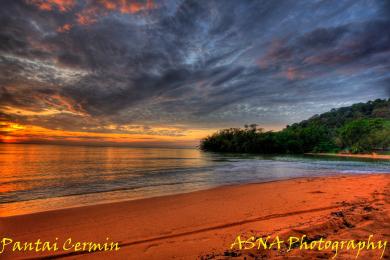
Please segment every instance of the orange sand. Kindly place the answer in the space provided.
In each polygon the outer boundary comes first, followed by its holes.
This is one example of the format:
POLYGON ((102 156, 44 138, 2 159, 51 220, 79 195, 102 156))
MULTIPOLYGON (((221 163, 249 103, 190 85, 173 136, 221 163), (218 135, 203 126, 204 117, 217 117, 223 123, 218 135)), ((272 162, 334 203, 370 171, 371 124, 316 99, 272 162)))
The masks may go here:
POLYGON ((385 160, 390 160, 390 155, 386 155, 376 154, 375 153, 371 154, 346 154, 338 153, 340 154, 326 153, 307 153, 308 155, 312 155, 329 156, 343 157, 360 158, 376 159, 385 160))
MULTIPOLYGON (((238 234, 246 237, 252 234, 257 236, 276 235, 282 236, 307 234, 310 238, 322 236, 332 240, 350 239, 365 240, 370 234, 374 234, 374 240, 389 240, 390 222, 389 210, 390 192, 390 174, 305 178, 265 183, 229 186, 184 194, 154 198, 46 212, 10 217, 0 218, 0 233, 15 240, 34 241, 38 239, 52 241, 57 237, 61 243, 70 237, 74 241, 105 241, 107 236, 112 241, 120 241, 120 250, 115 252, 74 253, 59 251, 53 254, 72 257, 70 259, 157 259, 227 259, 234 255, 239 259, 250 259, 255 256, 279 259, 283 259, 288 256, 310 259, 322 257, 326 259, 333 256, 332 251, 302 251, 297 248, 287 253, 276 250, 250 250, 242 251, 229 249, 238 234)), ((6 258, 47 256, 54 253, 13 253, 6 249, 6 254, 0 255, 2 259, 6 258)), ((360 259, 379 259, 381 251, 362 251, 360 259)), ((338 259, 355 259, 355 251, 343 251, 339 253, 338 259)), ((384 259, 389 258, 389 248, 384 255, 384 259)))

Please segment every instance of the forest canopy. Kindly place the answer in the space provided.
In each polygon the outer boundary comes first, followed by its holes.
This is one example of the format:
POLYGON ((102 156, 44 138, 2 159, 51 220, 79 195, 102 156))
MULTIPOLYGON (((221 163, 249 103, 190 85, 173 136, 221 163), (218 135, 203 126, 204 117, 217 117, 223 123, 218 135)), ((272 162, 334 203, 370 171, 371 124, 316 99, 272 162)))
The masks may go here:
POLYGON ((200 148, 205 151, 224 152, 247 153, 259 153, 266 154, 283 153, 298 154, 312 152, 338 152, 363 153, 388 150, 390 146, 390 99, 386 100, 379 99, 365 103, 358 103, 351 106, 334 109, 319 115, 315 115, 309 119, 295 124, 286 126, 283 130, 275 132, 271 131, 264 131, 255 124, 247 125, 243 128, 231 128, 221 130, 201 140, 200 148))

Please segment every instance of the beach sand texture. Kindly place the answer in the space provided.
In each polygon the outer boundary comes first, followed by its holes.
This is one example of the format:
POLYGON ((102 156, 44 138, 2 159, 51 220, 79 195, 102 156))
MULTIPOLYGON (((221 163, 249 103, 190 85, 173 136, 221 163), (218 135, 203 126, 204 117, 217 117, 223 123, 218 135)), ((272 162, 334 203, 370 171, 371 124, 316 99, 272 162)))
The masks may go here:
MULTIPOLYGON (((14 259, 18 257, 32 258, 53 255, 70 259, 166 259, 229 259, 233 257, 240 259, 263 258, 285 259, 286 256, 299 259, 330 258, 335 254, 330 251, 304 251, 297 248, 287 253, 286 250, 230 250, 230 246, 238 235, 245 237, 256 236, 278 235, 284 237, 291 235, 298 236, 305 234, 310 238, 321 236, 333 240, 351 239, 366 240, 372 233, 375 240, 389 240, 390 226, 389 206, 390 196, 390 174, 374 174, 370 175, 336 176, 297 179, 264 183, 228 186, 183 194, 84 207, 67 209, 1 218, 0 232, 16 241, 33 241, 37 239, 52 241, 57 237, 61 242, 71 237, 73 241, 106 241, 107 236, 112 241, 119 241, 120 251, 87 253, 70 251, 46 252, 6 252, 2 259, 14 259)), ((360 252, 360 259, 379 259, 381 252, 377 250, 365 251, 360 252)), ((355 259, 356 251, 339 251, 338 259, 355 259)), ((383 259, 389 258, 389 245, 384 254, 383 259)))

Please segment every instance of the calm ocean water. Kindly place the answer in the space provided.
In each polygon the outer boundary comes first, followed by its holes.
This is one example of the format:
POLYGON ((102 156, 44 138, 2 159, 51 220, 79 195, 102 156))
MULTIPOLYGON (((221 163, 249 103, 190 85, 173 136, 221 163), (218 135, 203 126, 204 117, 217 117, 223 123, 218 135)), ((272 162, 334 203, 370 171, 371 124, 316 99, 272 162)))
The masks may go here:
POLYGON ((258 182, 307 176, 321 176, 331 174, 355 174, 385 172, 390 173, 390 161, 384 161, 323 158, 310 157, 235 155, 225 155, 201 152, 195 149, 166 149, 142 148, 61 146, 47 145, 22 145, 2 144, 0 148, 0 216, 14 215, 63 208, 150 197, 200 190, 223 185, 242 183, 258 182))

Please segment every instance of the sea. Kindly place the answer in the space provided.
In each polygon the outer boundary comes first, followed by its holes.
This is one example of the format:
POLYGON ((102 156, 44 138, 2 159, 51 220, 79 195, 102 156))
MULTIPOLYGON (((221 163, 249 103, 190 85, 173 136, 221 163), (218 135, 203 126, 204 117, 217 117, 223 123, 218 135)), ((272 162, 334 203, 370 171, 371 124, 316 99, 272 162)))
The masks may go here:
POLYGON ((332 175, 348 175, 382 173, 390 173, 390 161, 330 157, 302 156, 236 154, 226 154, 203 152, 197 149, 145 148, 78 146, 30 144, 0 144, 0 216, 10 216, 75 207, 177 194, 207 189, 227 185, 264 182, 302 177, 314 177, 332 175))

